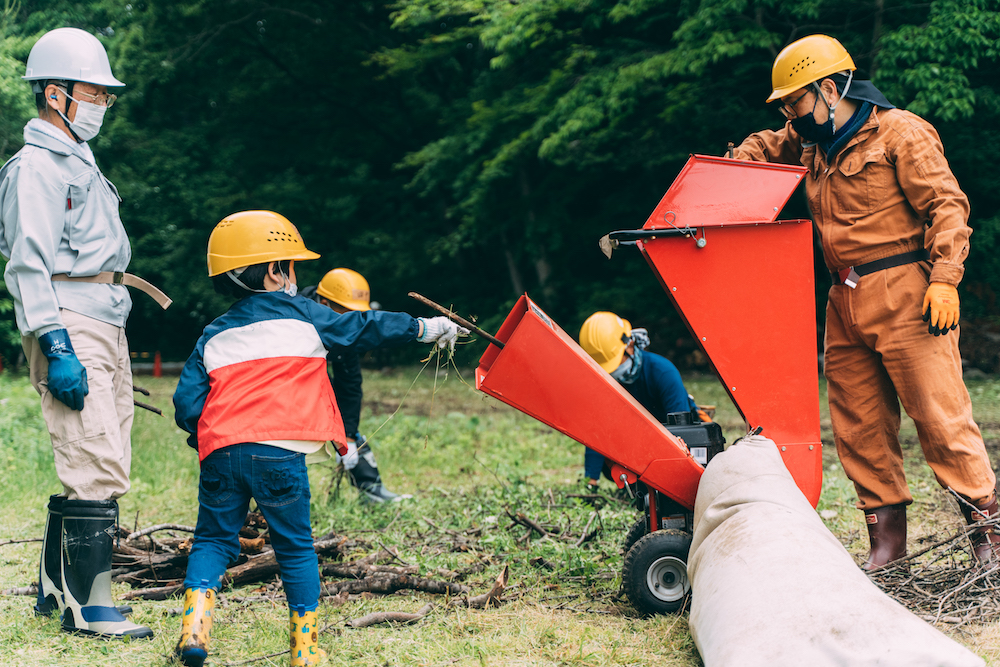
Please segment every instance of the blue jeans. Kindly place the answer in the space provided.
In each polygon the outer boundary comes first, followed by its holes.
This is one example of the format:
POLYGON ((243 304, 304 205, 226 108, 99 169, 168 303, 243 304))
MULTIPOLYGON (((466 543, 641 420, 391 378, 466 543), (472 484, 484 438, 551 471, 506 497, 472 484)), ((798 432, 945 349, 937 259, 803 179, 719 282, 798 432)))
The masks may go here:
POLYGON ((208 587, 218 589, 228 566, 237 560, 240 552, 238 534, 245 521, 251 497, 255 499, 269 527, 270 540, 276 556, 289 606, 311 611, 317 608, 320 589, 317 557, 314 549, 310 521, 310 491, 304 454, 258 443, 247 443, 224 447, 205 458, 201 465, 199 488, 199 513, 184 584, 185 588, 208 587))

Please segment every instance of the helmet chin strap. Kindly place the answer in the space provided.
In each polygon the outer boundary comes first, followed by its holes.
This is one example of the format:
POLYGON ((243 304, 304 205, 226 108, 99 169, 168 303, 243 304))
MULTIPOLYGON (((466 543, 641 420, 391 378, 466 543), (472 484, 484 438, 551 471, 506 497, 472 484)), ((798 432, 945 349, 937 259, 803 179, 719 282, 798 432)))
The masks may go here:
MULTIPOLYGON (((239 277, 248 267, 244 267, 228 271, 225 273, 233 282, 248 291, 256 293, 267 293, 268 289, 253 289, 246 285, 239 277)), ((278 268, 278 272, 282 279, 282 284, 281 289, 287 293, 292 285, 290 277, 286 275, 281 267, 280 262, 276 262, 278 268)))
POLYGON ((837 130, 835 115, 836 109, 846 96, 847 93, 850 88, 853 78, 853 71, 849 71, 848 78, 844 88, 843 92, 839 94, 838 99, 832 106, 828 104, 818 83, 814 82, 812 84, 815 89, 816 93, 823 101, 828 108, 833 135, 837 130))
POLYGON ((247 291, 255 293, 264 293, 268 291, 265 289, 255 289, 251 288, 238 278, 248 267, 244 267, 228 271, 225 273, 232 281, 247 291))

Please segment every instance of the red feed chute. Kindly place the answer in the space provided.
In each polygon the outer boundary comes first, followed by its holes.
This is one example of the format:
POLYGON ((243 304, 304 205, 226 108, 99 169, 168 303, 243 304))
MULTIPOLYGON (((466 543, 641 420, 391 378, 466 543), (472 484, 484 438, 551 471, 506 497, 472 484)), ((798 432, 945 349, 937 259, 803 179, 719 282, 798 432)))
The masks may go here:
POLYGON ((639 480, 672 498, 689 509, 693 506, 702 467, 692 458, 684 444, 664 428, 572 339, 525 295, 521 297, 495 336, 504 344, 503 350, 491 344, 482 357, 476 372, 477 388, 592 448, 638 476, 639 480))
MULTIPOLYGON (((751 428, 758 427, 779 446, 784 462, 809 501, 816 506, 821 492, 822 478, 811 223, 802 220, 778 222, 775 218, 802 178, 805 168, 698 156, 692 157, 649 217, 637 244, 685 321, 713 363, 733 401, 751 428)), ((683 443, 664 428, 525 295, 521 297, 495 337, 505 346, 489 345, 476 372, 477 388, 555 428, 616 462, 624 472, 691 509, 703 468, 693 460, 683 443)))
POLYGON ((759 425, 778 446, 789 471, 814 507, 818 501, 822 484, 822 459, 820 439, 815 304, 811 224, 807 221, 774 221, 800 180, 805 168, 698 156, 692 157, 647 221, 644 230, 693 228, 697 235, 648 238, 637 243, 688 326, 712 362, 731 397, 751 428, 759 425))

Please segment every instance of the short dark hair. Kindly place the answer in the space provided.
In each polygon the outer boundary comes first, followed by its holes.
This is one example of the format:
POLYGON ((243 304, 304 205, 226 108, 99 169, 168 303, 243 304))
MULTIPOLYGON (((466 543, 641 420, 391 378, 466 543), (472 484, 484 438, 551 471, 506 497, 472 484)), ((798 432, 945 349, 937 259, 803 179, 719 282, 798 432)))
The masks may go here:
MULTIPOLYGON (((239 276, 239 280, 252 290, 264 290, 264 279, 268 274, 268 268, 273 262, 264 262, 247 267, 239 276)), ((252 293, 232 280, 228 274, 224 273, 212 277, 213 287, 216 293, 226 296, 241 298, 248 296, 252 293)), ((277 262, 280 272, 287 276, 290 271, 290 260, 282 260, 277 262)))

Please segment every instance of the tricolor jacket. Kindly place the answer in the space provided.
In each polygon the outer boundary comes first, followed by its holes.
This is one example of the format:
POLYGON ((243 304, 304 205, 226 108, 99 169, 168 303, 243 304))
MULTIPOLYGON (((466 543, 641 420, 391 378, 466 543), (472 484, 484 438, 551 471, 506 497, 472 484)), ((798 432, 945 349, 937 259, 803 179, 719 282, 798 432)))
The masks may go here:
POLYGON ((267 292, 244 297, 207 327, 184 367, 173 398, 176 424, 190 434, 188 444, 198 449, 200 461, 216 450, 238 443, 282 440, 331 441, 341 449, 345 446, 344 426, 327 372, 327 351, 349 349, 364 351, 380 346, 400 344, 417 339, 419 328, 418 320, 404 313, 374 311, 339 314, 304 297, 291 297, 281 292, 267 292))

